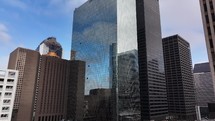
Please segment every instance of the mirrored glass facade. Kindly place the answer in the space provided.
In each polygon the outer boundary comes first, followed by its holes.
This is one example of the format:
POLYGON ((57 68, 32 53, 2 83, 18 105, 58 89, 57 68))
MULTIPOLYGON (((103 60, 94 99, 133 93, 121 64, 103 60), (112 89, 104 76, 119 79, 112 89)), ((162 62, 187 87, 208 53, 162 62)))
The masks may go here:
POLYGON ((119 114, 118 112, 119 118, 119 120, 122 121, 127 120, 132 118, 132 120, 136 121, 140 120, 140 98, 139 79, 139 74, 138 57, 138 53, 136 49, 129 51, 118 54, 118 98, 118 108, 119 114))
POLYGON ((110 58, 113 57, 109 55, 113 52, 111 52, 111 45, 117 41, 117 28, 116 23, 117 25, 116 10, 116 0, 90 0, 75 10, 74 16, 73 27, 72 49, 76 52, 76 58, 81 60, 86 61, 86 81, 85 94, 88 94, 91 89, 100 88, 110 88, 110 82, 112 78, 110 77, 111 73, 112 66, 110 64, 110 58))
POLYGON ((117 95, 117 99, 118 119, 120 121, 128 121, 126 120, 135 121, 139 121, 140 119, 140 101, 139 74, 138 53, 137 32, 136 8, 136 1, 134 0, 117 0, 117 88, 118 92, 117 95))
POLYGON ((136 121, 145 120, 160 119, 165 118, 167 111, 167 105, 166 88, 164 72, 163 56, 161 34, 159 10, 159 4, 157 0, 89 0, 74 11, 74 16, 73 27, 72 50, 76 52, 76 59, 86 61, 86 81, 85 94, 89 94, 90 89, 103 88, 112 88, 112 105, 113 121, 136 121))

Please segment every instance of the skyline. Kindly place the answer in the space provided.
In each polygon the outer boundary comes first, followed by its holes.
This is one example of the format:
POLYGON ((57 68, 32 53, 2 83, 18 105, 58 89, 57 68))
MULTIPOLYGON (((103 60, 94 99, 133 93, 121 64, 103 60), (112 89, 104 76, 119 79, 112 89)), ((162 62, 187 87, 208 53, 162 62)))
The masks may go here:
MULTIPOLYGON (((7 68, 8 59, 9 55, 12 51, 18 47, 22 47, 36 50, 35 49, 42 41, 48 37, 52 36, 56 37, 58 42, 62 45, 63 49, 63 58, 69 59, 70 55, 71 46, 73 14, 73 10, 82 4, 87 0, 54 0, 44 1, 40 0, 36 1, 28 0, 15 0, 11 1, 5 0, 0 1, 0 42, 1 46, 0 51, 1 51, 0 56, 0 68, 5 69, 7 68)), ((162 31, 162 37, 172 36, 170 35, 178 34, 190 43, 192 52, 192 59, 193 65, 200 62, 204 62, 208 61, 207 53, 201 17, 199 1, 193 0, 188 1, 184 0, 179 1, 175 0, 164 0, 160 2, 161 23, 162 31)))

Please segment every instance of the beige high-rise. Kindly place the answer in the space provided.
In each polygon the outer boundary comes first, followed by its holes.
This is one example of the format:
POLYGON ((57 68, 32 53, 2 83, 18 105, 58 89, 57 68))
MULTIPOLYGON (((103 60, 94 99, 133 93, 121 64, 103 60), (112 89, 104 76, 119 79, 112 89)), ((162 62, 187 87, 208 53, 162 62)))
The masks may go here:
POLYGON ((204 26, 205 37, 207 48, 208 54, 210 65, 214 86, 215 88, 215 68, 214 70, 215 66, 215 0, 200 0, 201 11, 202 15, 203 26, 204 26))

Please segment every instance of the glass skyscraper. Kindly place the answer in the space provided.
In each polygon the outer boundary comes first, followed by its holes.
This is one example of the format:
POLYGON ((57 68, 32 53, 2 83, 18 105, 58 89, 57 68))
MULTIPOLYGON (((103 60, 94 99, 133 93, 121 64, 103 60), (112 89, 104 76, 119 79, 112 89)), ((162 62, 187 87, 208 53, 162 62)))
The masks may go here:
POLYGON ((86 81, 85 94, 88 94, 90 89, 101 88, 112 88, 113 121, 135 121, 160 120, 165 119, 167 112, 167 101, 165 77, 164 71, 163 56, 160 22, 159 7, 158 0, 89 0, 74 11, 72 46, 72 50, 76 52, 76 59, 86 61, 86 81))
POLYGON ((110 74, 111 65, 110 64, 110 49, 111 45, 117 41, 117 29, 116 24, 117 26, 116 9, 116 0, 90 0, 75 10, 74 17, 73 26, 72 49, 76 51, 76 59, 85 60, 87 65, 86 72, 86 84, 85 93, 88 94, 90 89, 98 88, 99 87, 108 88, 111 79, 110 74))

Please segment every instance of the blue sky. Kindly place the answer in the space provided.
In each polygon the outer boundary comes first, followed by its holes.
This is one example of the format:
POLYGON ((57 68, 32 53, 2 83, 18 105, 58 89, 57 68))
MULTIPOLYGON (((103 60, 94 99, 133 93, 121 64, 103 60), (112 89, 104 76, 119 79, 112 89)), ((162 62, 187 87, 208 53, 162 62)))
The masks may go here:
MULTIPOLYGON (((23 47, 31 49, 36 49, 40 42, 48 37, 52 36, 56 37, 58 41, 62 44, 64 51, 64 58, 68 59, 70 55, 72 30, 72 22, 73 12, 75 8, 79 6, 87 0, 0 0, 0 68, 6 69, 9 55, 15 48, 19 47, 23 47)), ((179 34, 191 44, 193 64, 200 62, 204 62, 208 60, 207 55, 202 24, 200 11, 199 4, 198 0, 160 0, 161 19, 162 27, 162 33, 163 37, 175 34, 179 34)))

